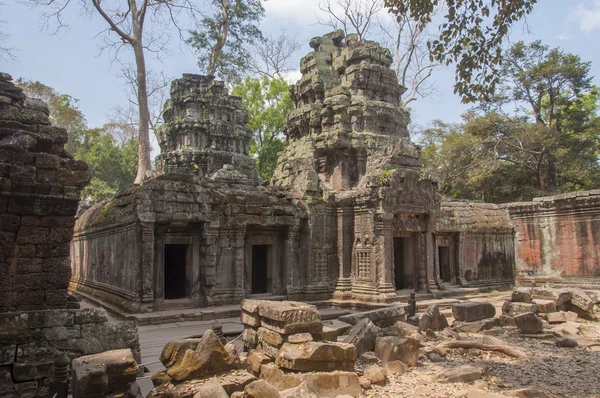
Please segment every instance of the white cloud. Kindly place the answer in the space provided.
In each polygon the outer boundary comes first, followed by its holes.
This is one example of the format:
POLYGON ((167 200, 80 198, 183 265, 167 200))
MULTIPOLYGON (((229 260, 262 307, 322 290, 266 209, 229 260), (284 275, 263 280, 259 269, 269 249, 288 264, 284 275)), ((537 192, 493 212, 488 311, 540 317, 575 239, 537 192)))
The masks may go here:
POLYGON ((285 81, 289 84, 295 84, 302 76, 300 70, 292 70, 294 71, 287 72, 283 77, 285 81))
POLYGON ((572 39, 572 36, 568 34, 562 33, 557 35, 554 37, 562 41, 568 41, 572 39))
POLYGON ((600 29, 600 0, 597 0, 592 4, 590 9, 585 5, 583 3, 579 3, 571 15, 571 19, 575 20, 579 23, 581 31, 586 32, 590 32, 594 30, 600 29))

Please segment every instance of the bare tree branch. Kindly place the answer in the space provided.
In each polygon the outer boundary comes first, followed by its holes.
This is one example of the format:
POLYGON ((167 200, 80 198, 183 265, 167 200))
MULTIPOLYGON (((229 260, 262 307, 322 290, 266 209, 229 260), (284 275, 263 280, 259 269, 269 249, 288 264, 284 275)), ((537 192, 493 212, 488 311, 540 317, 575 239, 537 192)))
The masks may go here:
POLYGON ((282 77, 283 74, 295 69, 290 63, 293 54, 301 48, 300 44, 296 39, 296 35, 289 37, 283 29, 278 37, 268 36, 265 40, 254 45, 255 51, 255 58, 252 62, 251 71, 257 74, 267 76, 271 78, 276 77, 282 77))

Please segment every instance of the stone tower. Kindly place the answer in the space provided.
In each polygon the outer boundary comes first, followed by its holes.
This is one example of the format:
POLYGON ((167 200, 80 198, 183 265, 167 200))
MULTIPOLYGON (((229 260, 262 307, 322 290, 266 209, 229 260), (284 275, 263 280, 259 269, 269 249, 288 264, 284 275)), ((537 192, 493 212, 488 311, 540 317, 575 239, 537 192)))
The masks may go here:
POLYGON ((311 220, 308 274, 313 276, 313 291, 327 288, 327 281, 334 279, 336 296, 340 298, 356 298, 371 301, 387 301, 395 299, 395 290, 409 287, 427 290, 435 285, 434 252, 435 217, 439 206, 434 182, 420 177, 420 149, 410 141, 407 126, 410 117, 399 101, 404 89, 398 82, 395 72, 391 69, 392 59, 390 52, 374 42, 357 40, 356 34, 345 36, 342 30, 311 39, 313 51, 301 60, 302 78, 290 89, 297 108, 287 116, 285 132, 288 138, 288 146, 279 158, 272 185, 292 186, 301 193, 307 202, 311 220))
POLYGON ((160 131, 160 141, 161 153, 157 158, 157 168, 166 173, 194 174, 200 177, 221 177, 240 180, 251 180, 254 174, 254 160, 248 156, 252 134, 245 126, 248 120, 248 114, 242 105, 241 98, 229 95, 222 81, 215 81, 213 77, 185 73, 182 78, 174 80, 171 87, 171 97, 164 106, 164 118, 165 122, 160 131))

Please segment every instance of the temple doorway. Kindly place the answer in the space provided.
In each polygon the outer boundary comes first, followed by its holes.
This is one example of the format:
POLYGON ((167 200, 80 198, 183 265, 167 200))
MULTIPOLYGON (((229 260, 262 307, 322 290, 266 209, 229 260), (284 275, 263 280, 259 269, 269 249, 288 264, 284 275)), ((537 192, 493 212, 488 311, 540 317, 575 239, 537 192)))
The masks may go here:
POLYGON ((261 294, 268 293, 269 282, 268 284, 269 275, 268 274, 271 245, 252 245, 252 250, 251 267, 252 271, 251 280, 251 294, 261 294))
POLYGON ((164 249, 164 299, 179 299, 187 297, 186 284, 187 277, 186 272, 188 244, 165 244, 164 249))
POLYGON ((450 261, 450 248, 446 246, 438 246, 439 262, 439 275, 440 279, 444 282, 450 283, 452 279, 450 261))
POLYGON ((396 236, 393 238, 394 266, 394 279, 395 289, 399 290, 413 287, 414 257, 414 239, 410 233, 397 233, 394 235, 398 235, 402 234, 402 236, 396 236))

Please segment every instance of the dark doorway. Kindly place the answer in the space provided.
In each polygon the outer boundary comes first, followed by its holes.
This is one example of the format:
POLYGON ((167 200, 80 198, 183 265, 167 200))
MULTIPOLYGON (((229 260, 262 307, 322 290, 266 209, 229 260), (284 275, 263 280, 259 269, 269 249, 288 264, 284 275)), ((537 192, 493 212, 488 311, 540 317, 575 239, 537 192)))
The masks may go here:
POLYGON ((178 299, 186 297, 186 269, 187 245, 183 244, 165 244, 164 253, 164 299, 178 299))
POLYGON ((252 269, 251 292, 253 294, 268 293, 268 263, 269 245, 253 245, 252 248, 252 264, 251 262, 252 269))
POLYGON ((394 237, 394 259, 395 289, 398 290, 403 289, 405 285, 404 276, 405 270, 404 257, 405 259, 404 250, 404 238, 400 237, 394 237))
POLYGON ((450 258, 450 252, 449 247, 445 246, 438 246, 439 262, 439 276, 442 281, 447 282, 451 282, 450 258))

